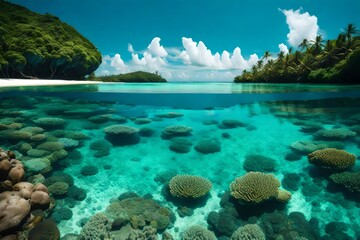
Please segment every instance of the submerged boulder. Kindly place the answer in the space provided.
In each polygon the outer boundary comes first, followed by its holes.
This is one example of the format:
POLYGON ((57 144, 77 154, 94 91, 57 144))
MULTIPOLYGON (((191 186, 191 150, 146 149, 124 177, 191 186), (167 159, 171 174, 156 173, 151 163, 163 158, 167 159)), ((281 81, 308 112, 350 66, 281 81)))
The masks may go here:
POLYGON ((140 142, 139 129, 132 127, 124 125, 112 125, 104 129, 104 131, 106 135, 106 139, 114 145, 120 146, 136 144, 140 142))

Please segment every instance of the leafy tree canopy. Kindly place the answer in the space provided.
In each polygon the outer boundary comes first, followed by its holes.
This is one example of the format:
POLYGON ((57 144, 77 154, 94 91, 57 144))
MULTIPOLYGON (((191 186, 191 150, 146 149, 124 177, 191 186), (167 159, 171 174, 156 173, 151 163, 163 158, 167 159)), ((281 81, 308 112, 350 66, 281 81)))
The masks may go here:
POLYGON ((87 79, 90 80, 100 81, 107 82, 130 82, 134 83, 151 82, 168 82, 162 76, 157 73, 152 73, 140 71, 129 73, 124 74, 114 75, 102 76, 96 77, 93 73, 89 75, 87 79))
POLYGON ((324 41, 323 36, 317 36, 315 40, 311 41, 304 39, 298 47, 301 51, 290 52, 286 55, 283 51, 278 54, 276 59, 271 59, 270 51, 266 51, 263 57, 257 64, 252 67, 250 71, 244 70, 242 75, 235 77, 234 82, 238 83, 247 82, 284 83, 329 83, 352 84, 360 84, 360 39, 355 24, 348 24, 344 32, 340 33, 337 39, 324 41))
POLYGON ((102 61, 100 53, 93 44, 74 29, 66 23, 62 22, 56 17, 49 14, 42 15, 30 11, 23 7, 0 0, 0 77, 23 78, 39 78, 80 79, 84 79, 85 76, 96 70, 102 61))

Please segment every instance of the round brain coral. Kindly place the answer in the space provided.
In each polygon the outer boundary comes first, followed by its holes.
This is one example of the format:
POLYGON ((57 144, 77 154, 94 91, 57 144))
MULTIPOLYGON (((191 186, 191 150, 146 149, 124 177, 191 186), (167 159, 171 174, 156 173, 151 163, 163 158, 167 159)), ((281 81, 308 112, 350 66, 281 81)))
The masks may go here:
POLYGON ((336 173, 331 175, 330 178, 335 183, 343 185, 346 188, 352 192, 360 192, 360 173, 358 172, 343 172, 341 173, 336 173))
POLYGON ((65 120, 61 118, 57 118, 43 117, 45 118, 40 118, 36 120, 34 120, 34 122, 42 127, 49 128, 61 127, 61 126, 65 124, 65 120))
POLYGON ((230 185, 230 192, 233 197, 243 203, 250 204, 258 204, 264 201, 278 196, 278 189, 280 186, 279 180, 275 178, 275 176, 271 174, 267 174, 259 172, 249 172, 243 176, 235 179, 230 185))
POLYGON ((140 138, 138 134, 139 130, 139 129, 132 127, 124 125, 111 125, 113 126, 105 127, 104 131, 106 135, 106 139, 112 143, 114 145, 120 145, 120 146, 124 145, 128 145, 137 144, 140 140, 140 138))
POLYGON ((208 180, 204 178, 199 176, 185 175, 176 175, 170 180, 169 184, 170 192, 173 196, 187 198, 199 198, 204 196, 210 191, 212 187, 212 183, 208 180))
POLYGON ((231 239, 232 240, 266 240, 265 235, 261 228, 256 224, 247 224, 239 228, 232 234, 231 239))
POLYGON ((354 166, 355 162, 356 156, 347 152, 346 151, 333 148, 325 148, 327 149, 318 150, 313 152, 308 155, 308 158, 309 162, 315 165, 326 169, 339 170, 343 170, 351 167, 354 166))
POLYGON ((185 240, 213 240, 217 239, 214 233, 207 229, 199 225, 195 225, 186 229, 183 233, 182 239, 185 240))

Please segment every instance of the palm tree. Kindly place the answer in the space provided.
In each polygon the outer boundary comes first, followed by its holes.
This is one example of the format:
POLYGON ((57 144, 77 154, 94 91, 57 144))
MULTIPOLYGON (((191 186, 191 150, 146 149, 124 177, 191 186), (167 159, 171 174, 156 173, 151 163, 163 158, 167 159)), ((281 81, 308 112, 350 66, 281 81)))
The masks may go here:
POLYGON ((291 55, 293 51, 293 47, 290 47, 288 50, 288 54, 291 55))
POLYGON ((321 35, 317 35, 314 41, 313 39, 311 42, 312 43, 311 48, 313 54, 316 55, 320 54, 324 45, 323 46, 323 41, 324 41, 321 35))
POLYGON ((280 51, 277 56, 278 56, 278 59, 281 63, 282 61, 283 60, 285 55, 283 51, 280 51))
POLYGON ((258 60, 257 64, 257 68, 260 69, 262 68, 263 64, 263 60, 261 59, 259 60, 258 60))
POLYGON ((271 55, 270 51, 266 50, 268 51, 265 51, 263 58, 264 59, 266 60, 270 58, 271 56, 271 55))
POLYGON ((332 66, 338 59, 337 55, 335 51, 335 47, 333 42, 331 40, 327 40, 327 41, 324 48, 323 52, 321 56, 321 62, 325 67, 332 66))
POLYGON ((345 36, 348 42, 352 41, 353 35, 358 34, 358 30, 357 30, 355 25, 353 24, 348 24, 346 28, 345 28, 343 33, 345 36))
POLYGON ((302 50, 310 48, 309 47, 309 41, 307 39, 302 39, 304 40, 300 43, 302 44, 299 44, 298 48, 299 46, 302 50))

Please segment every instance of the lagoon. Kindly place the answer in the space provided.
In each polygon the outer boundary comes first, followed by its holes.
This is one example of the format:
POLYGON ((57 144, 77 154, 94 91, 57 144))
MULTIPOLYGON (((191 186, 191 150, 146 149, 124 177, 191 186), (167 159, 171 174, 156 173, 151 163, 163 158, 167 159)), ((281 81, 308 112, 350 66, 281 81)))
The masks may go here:
MULTIPOLYGON (((99 212, 106 212, 114 202, 136 206, 135 202, 139 202, 153 212, 159 205, 170 210, 169 219, 160 214, 152 217, 146 216, 144 225, 156 224, 159 237, 165 230, 176 239, 181 239, 183 232, 191 225, 198 224, 213 231, 218 238, 228 239, 239 226, 250 223, 258 223, 264 230, 267 239, 274 239, 281 235, 285 239, 292 239, 289 234, 310 239, 318 239, 322 236, 354 239, 360 236, 359 227, 360 204, 357 192, 349 191, 349 185, 335 183, 330 176, 335 173, 309 163, 307 155, 316 150, 327 148, 343 149, 356 156, 360 156, 360 86, 348 85, 257 84, 210 83, 112 84, 102 83, 87 85, 8 87, 0 89, 0 125, 5 127, 0 132, 0 148, 14 150, 18 159, 25 163, 28 181, 40 180, 49 187, 56 181, 68 183, 69 187, 65 193, 52 195, 56 200, 56 205, 50 217, 57 223, 62 236, 72 233, 83 234, 82 229, 89 218, 99 212), (292 198, 285 204, 270 200, 257 205, 242 205, 229 196, 230 185, 235 179, 253 171, 258 171, 273 175, 279 180, 281 188, 291 192, 292 198), (211 190, 202 201, 194 203, 191 199, 177 199, 169 193, 169 182, 177 174, 199 176, 208 179, 212 184, 211 190), (33 159, 39 158, 39 146, 44 142, 62 142, 66 154, 51 162, 49 166, 40 169, 30 165, 33 159), (108 135, 105 129, 114 125, 130 127, 136 132, 136 139, 128 142, 118 141, 108 135), (15 137, 27 127, 42 127, 42 131, 23 138, 15 137), (43 134, 45 139, 37 143, 32 137, 36 134, 43 134), (169 134, 170 126, 181 126, 181 131, 169 134), (57 119, 59 123, 45 123, 50 119, 57 119), (161 221, 170 221, 163 227, 158 227, 161 221), (157 205, 147 203, 149 199, 155 200, 157 205)), ((357 159, 355 165, 346 171, 359 172, 359 164, 357 159)), ((123 221, 130 221, 134 225, 133 215, 123 221)), ((46 158, 53 153, 49 152, 40 157, 46 158)), ((137 218, 145 217, 141 214, 135 214, 137 218)), ((108 234, 115 234, 114 228, 108 234)))

